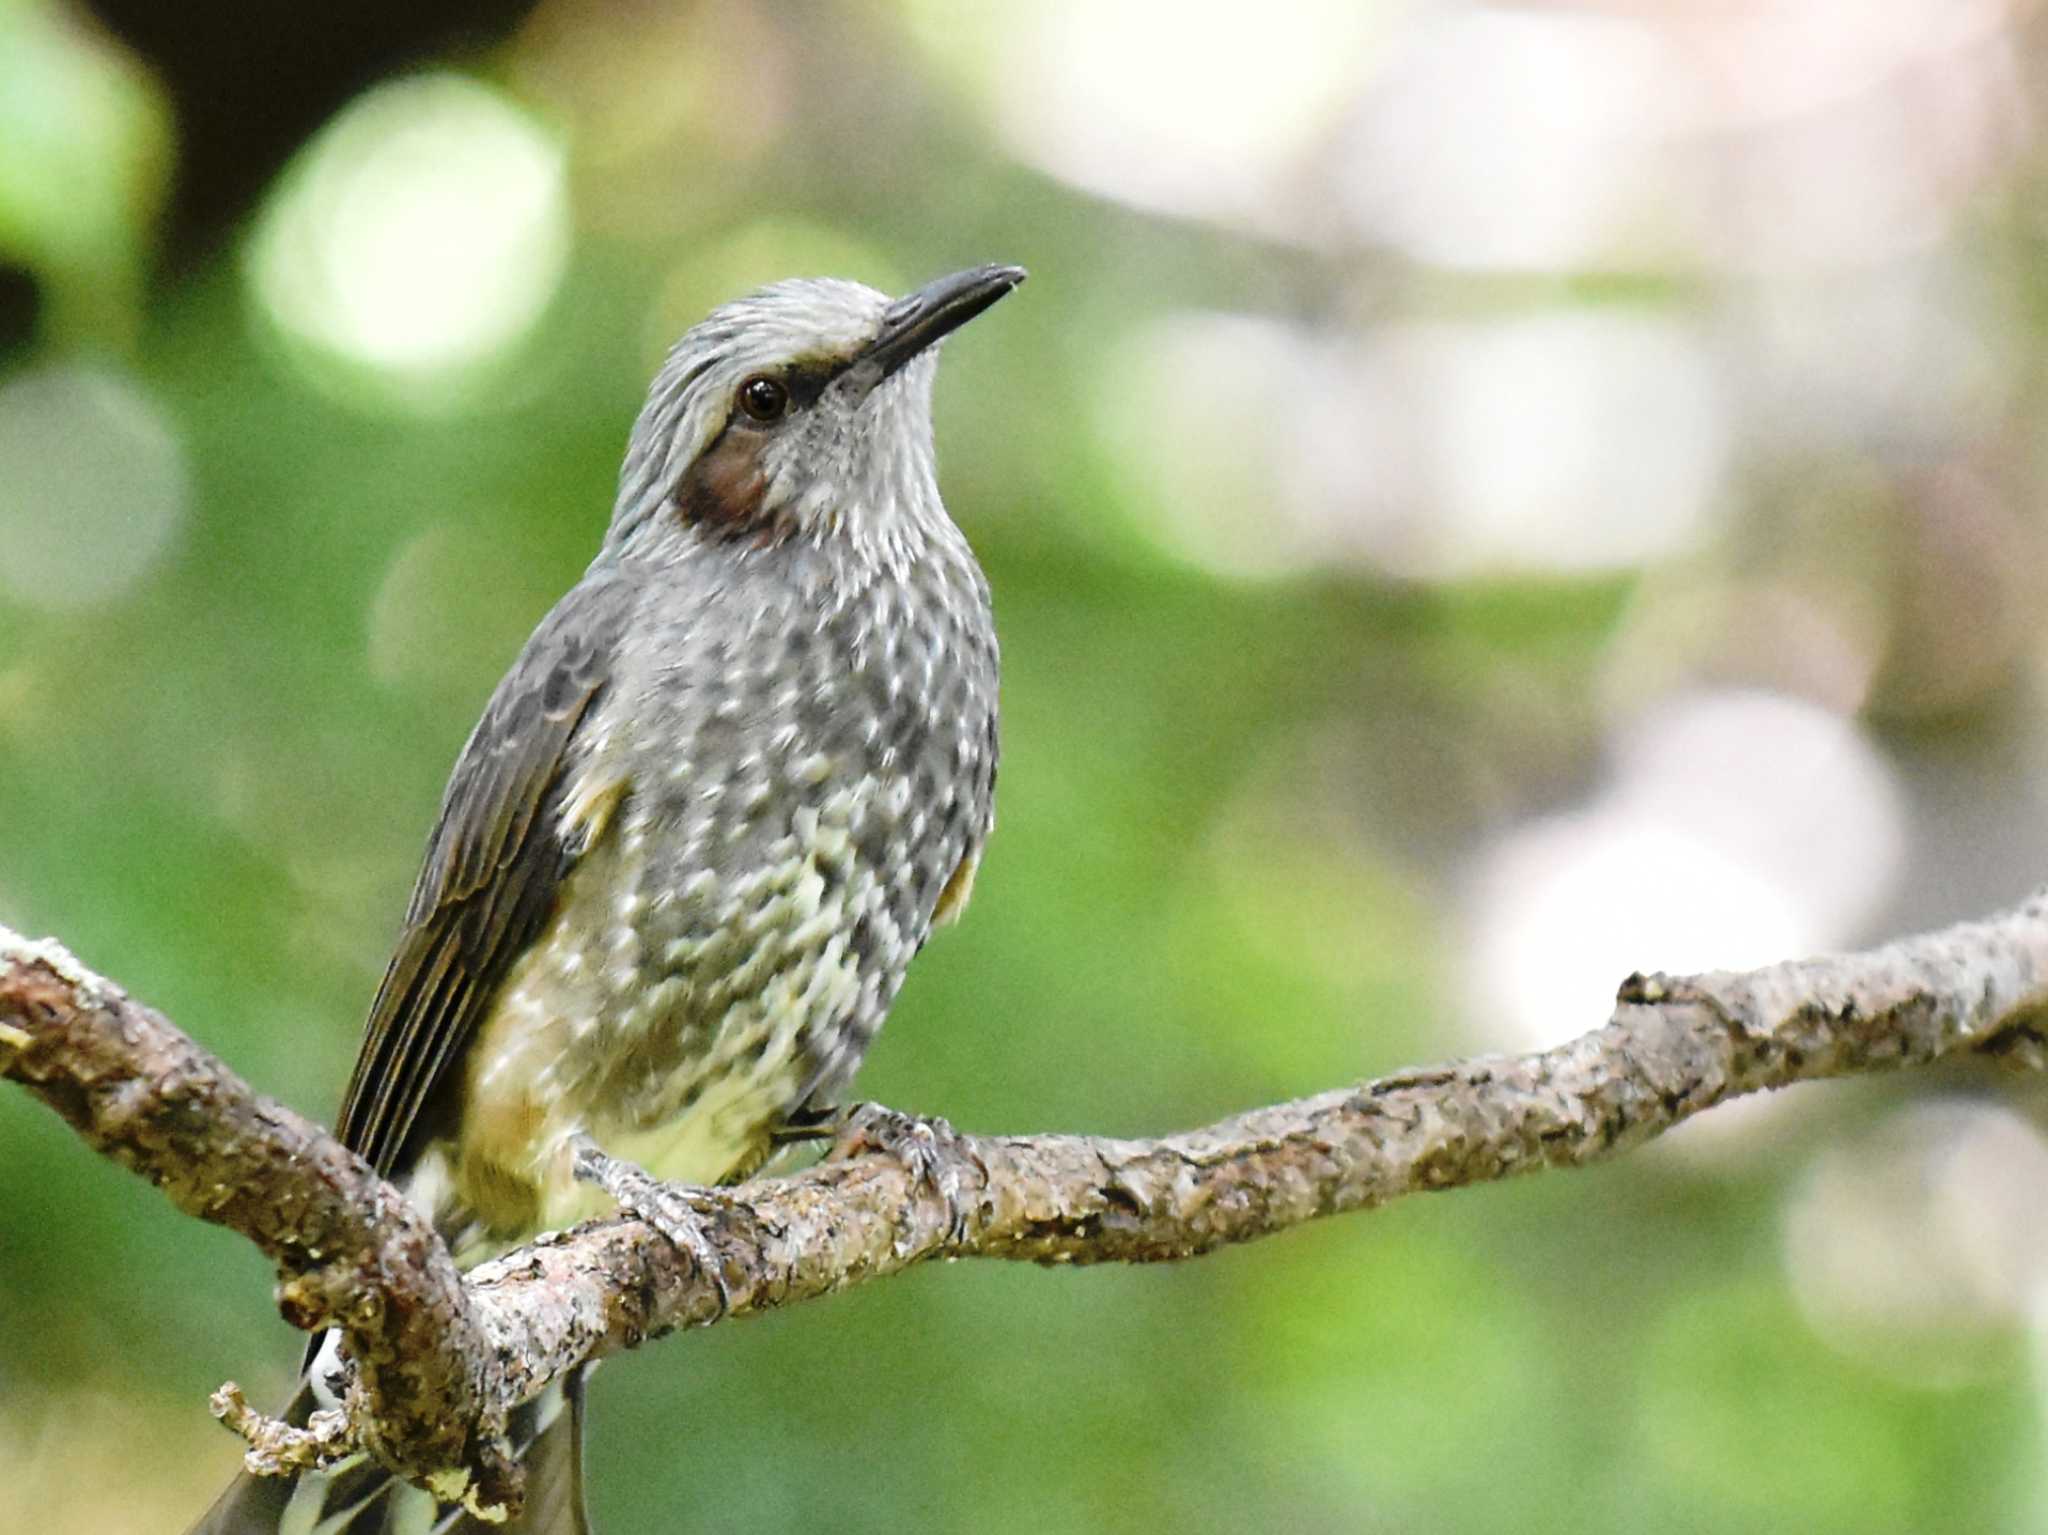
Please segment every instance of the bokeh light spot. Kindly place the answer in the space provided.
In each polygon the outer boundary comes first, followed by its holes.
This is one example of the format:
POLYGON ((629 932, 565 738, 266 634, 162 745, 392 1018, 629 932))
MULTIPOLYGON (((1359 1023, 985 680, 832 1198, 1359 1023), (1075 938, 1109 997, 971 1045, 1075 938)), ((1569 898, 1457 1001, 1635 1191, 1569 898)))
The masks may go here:
POLYGON ((1814 705, 1761 691, 1688 694, 1651 710, 1618 735, 1610 784, 1586 808, 1518 827, 1482 855, 1469 901, 1473 1012, 1492 1043, 1515 1048, 1550 1045, 1597 1025, 1608 1013, 1617 982, 1630 971, 1747 968, 1849 942, 1895 884, 1905 851, 1905 807, 1884 761, 1852 724, 1814 705))
POLYGON ((1425 497, 1447 514, 1440 542, 1426 563, 1437 573, 1492 567, 1581 571, 1624 568, 1672 555, 1696 544, 1712 524, 1729 449, 1726 411, 1716 376, 1695 334, 1676 320, 1650 313, 1568 310, 1499 322, 1415 325, 1394 337, 1401 373, 1421 386, 1425 497))
POLYGON ((1352 503, 1350 492, 1374 456, 1375 428, 1387 418, 1372 407, 1342 348, 1263 317, 1183 312, 1138 327, 1115 343, 1094 374, 1094 420, 1115 461, 1131 470, 1130 501, 1153 537, 1180 557, 1221 573, 1258 576, 1282 574, 1345 559, 1369 533, 1369 508, 1352 503), (1268 408, 1276 396, 1298 402, 1287 412, 1268 408))
POLYGON ((562 277, 570 243, 564 153, 554 136, 510 99, 476 81, 439 73, 382 85, 351 104, 310 143, 264 213, 249 259, 254 291, 263 310, 284 332, 335 360, 415 386, 488 361, 520 339, 535 323, 562 277))
POLYGON ((1095 374, 1094 421, 1117 461, 1133 471, 1129 497, 1153 536, 1178 555, 1217 571, 1257 577, 1328 566, 1365 565, 1418 580, 1532 571, 1586 572, 1629 568, 1689 550, 1711 534, 1721 516, 1731 431, 1719 378, 1692 328, 1660 313, 1567 308, 1499 320, 1407 323, 1352 341, 1262 317, 1180 312, 1137 327, 1113 344, 1095 374))
POLYGON ((117 598, 141 579, 164 553, 187 510, 188 481, 180 443, 154 401, 133 381, 100 367, 65 365, 25 372, 0 388, 0 594, 47 610, 80 608, 117 598))
POLYGON ((1683 79, 1651 29, 1627 20, 1564 9, 1432 8, 1406 37, 1371 92, 1339 158, 1339 193, 1359 231, 1432 263, 1465 268, 1570 268, 1610 258, 1651 226, 1652 188, 1670 184, 1663 163, 1664 142, 1680 108, 1683 79))
POLYGON ((1783 1258, 1800 1308, 1819 1335, 1841 1351, 1917 1385, 1949 1385, 2012 1368, 2014 1339, 2030 1321, 2048 1276, 2048 1236, 2038 1219, 2040 1190, 2048 1184, 2048 1141, 2019 1115, 1997 1105, 1947 1100, 1913 1105, 1853 1144, 1823 1150, 1785 1209, 1783 1258))
POLYGON ((1257 7, 1185 5, 1176 0, 1059 0, 1009 11, 1000 29, 961 28, 954 8, 926 2, 912 8, 922 39, 937 53, 979 77, 1002 135, 1023 159, 1074 185, 1141 206, 1200 216, 1260 219, 1278 205, 1278 179, 1331 129, 1353 91, 1385 22, 1383 9, 1351 0, 1282 0, 1257 7))

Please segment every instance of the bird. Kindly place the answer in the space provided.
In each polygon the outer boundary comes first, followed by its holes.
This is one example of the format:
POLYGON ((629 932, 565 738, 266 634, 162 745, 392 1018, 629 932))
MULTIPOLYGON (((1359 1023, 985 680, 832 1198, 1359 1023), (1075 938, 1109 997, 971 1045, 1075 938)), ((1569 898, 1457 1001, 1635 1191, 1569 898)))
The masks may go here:
MULTIPOLYGON (((998 648, 987 579, 939 496, 931 405, 939 342, 1018 287, 1022 268, 987 264, 942 277, 897 300, 846 279, 785 279, 715 309, 668 352, 630 434, 610 521, 593 562, 533 631, 457 757, 336 1121, 337 1136, 426 1213, 463 1267, 603 1210, 608 1197, 578 1173, 579 1146, 671 1182, 710 1186, 751 1175, 786 1134, 828 1123, 926 937, 965 908, 991 827, 998 756, 998 648)), ((493 1524, 388 1475, 365 1457, 292 1478, 239 1476, 193 1528, 193 1535, 395 1535, 401 1531, 590 1535, 581 1476, 582 1374, 518 1412, 509 1437, 526 1468, 526 1501, 514 1522, 493 1524)), ((334 1402, 335 1342, 314 1339, 288 1418, 334 1402)))

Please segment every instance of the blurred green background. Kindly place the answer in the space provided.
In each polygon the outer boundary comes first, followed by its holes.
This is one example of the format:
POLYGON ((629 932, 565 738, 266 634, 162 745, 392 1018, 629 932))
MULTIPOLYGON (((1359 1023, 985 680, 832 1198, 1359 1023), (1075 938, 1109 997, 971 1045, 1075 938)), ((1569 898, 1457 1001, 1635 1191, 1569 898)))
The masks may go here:
MULTIPOLYGON (((1160 1131, 1413 1063, 1555 1041, 1597 1024, 1627 970, 1753 964, 1948 921, 2013 899, 2048 873, 2045 146, 2048 45, 2037 0, 1623 0, 1587 5, 1079 0, 1024 6, 397 0, 274 11, 209 0, 0 0, 0 922, 63 939, 294 1106, 331 1113, 452 755, 527 630, 596 549, 627 428, 662 349, 710 304, 779 275, 833 272, 896 290, 982 259, 1022 261, 1033 282, 949 349, 937 397, 944 488, 993 579, 1006 654, 1000 823, 969 919, 918 963, 860 1088, 978 1130, 1160 1131)), ((1617 1167, 1414 1202, 1176 1268, 1072 1272, 958 1265, 646 1350, 596 1379, 593 1500, 601 1529, 2028 1531, 2048 1521, 2041 1367, 2048 1351, 2048 1100, 2038 1083, 1963 1068, 1724 1109, 1617 1167)), ((259 1256, 91 1156, 24 1094, 0 1093, 0 1529, 178 1530, 237 1460, 202 1403, 224 1376, 278 1394, 295 1353, 259 1256)))

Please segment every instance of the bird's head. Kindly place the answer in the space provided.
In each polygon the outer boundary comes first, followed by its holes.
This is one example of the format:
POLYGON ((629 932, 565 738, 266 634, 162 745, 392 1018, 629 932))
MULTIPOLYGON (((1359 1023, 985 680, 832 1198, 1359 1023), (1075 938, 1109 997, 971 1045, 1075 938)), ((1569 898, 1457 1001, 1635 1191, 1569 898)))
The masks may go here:
POLYGON ((896 301, 859 283, 824 278, 781 281, 715 310, 677 343, 654 381, 629 445, 607 547, 656 551, 709 542, 738 549, 773 549, 794 540, 844 539, 882 557, 919 541, 943 515, 936 487, 929 406, 937 342, 1000 299, 1025 278, 1022 268, 992 264, 943 277, 896 301))

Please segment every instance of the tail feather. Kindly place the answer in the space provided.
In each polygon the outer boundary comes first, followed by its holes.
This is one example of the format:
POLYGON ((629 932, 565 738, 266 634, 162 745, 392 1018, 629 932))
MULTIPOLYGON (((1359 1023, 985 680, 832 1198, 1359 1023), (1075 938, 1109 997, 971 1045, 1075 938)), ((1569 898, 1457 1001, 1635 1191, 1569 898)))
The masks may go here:
MULTIPOLYGON (((436 1504, 429 1493, 395 1480, 366 1458, 352 1461, 332 1471, 291 1478, 238 1475, 188 1535, 486 1535, 592 1535, 584 1500, 582 1445, 586 1366, 516 1411, 508 1427, 511 1444, 526 1473, 524 1506, 518 1519, 492 1525, 454 1505, 436 1504)), ((318 1403, 310 1379, 302 1384, 284 1413, 288 1421, 302 1425, 318 1403)))

